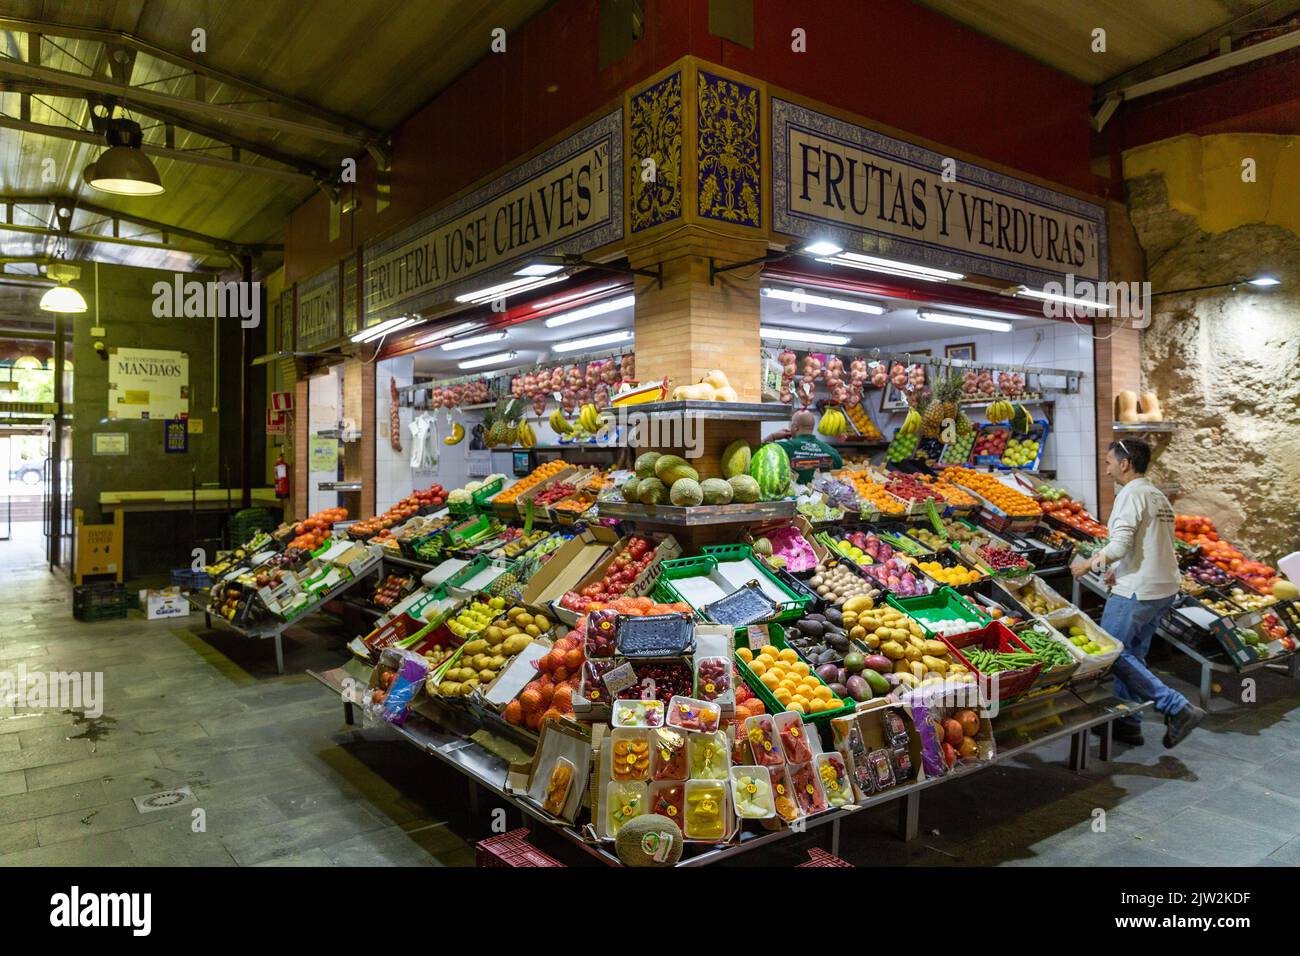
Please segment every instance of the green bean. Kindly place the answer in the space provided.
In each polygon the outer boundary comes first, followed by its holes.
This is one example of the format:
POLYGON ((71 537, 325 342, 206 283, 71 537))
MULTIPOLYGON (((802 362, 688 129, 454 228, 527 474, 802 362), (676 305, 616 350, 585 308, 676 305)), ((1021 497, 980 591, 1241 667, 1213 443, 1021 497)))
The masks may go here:
POLYGON ((1053 666, 1059 666, 1074 663, 1073 658, 1063 644, 1044 633, 1033 629, 1029 629, 1021 632, 1017 635, 1021 642, 1027 645, 1047 664, 1053 666))

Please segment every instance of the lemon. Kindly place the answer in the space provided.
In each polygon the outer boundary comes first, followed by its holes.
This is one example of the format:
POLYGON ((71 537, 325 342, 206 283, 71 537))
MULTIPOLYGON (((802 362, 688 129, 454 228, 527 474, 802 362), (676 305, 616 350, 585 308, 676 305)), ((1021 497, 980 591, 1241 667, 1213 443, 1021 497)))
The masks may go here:
POLYGON ((760 677, 762 683, 770 689, 776 688, 780 683, 777 675, 772 672, 767 672, 760 677))
POLYGON ((766 665, 760 660, 756 661, 753 661, 749 666, 754 675, 761 678, 765 673, 767 669, 766 665))
POLYGON ((790 648, 784 648, 779 653, 779 657, 781 660, 792 664, 798 662, 799 659, 796 651, 790 648))
POLYGON ((751 662, 753 659, 753 653, 751 649, 747 647, 741 647, 736 650, 736 656, 747 663, 751 662))

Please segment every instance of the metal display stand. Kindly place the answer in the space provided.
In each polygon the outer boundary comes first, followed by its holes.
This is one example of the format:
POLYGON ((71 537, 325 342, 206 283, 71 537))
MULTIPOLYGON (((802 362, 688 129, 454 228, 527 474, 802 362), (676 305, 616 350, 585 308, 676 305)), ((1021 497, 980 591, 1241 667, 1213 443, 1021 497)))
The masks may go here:
MULTIPOLYGON (((1241 665, 1235 664, 1221 648, 1208 651, 1194 646, 1168 629, 1162 622, 1156 632, 1163 640, 1198 664, 1200 668, 1199 688, 1199 706, 1207 710, 1213 695, 1213 674, 1243 675, 1261 669, 1267 669, 1285 674, 1293 680, 1300 676, 1300 659, 1295 652, 1264 659, 1241 665)), ((1109 597, 1109 590, 1095 574, 1088 574, 1073 581, 1072 602, 1078 607, 1084 588, 1104 598, 1109 597)))
MULTIPOLYGON (((996 757, 979 767, 886 790, 862 803, 822 812, 791 827, 759 831, 743 830, 734 842, 714 847, 688 843, 679 866, 703 866, 759 849, 821 827, 828 827, 828 849, 838 855, 841 824, 847 816, 868 808, 898 801, 900 838, 909 842, 919 834, 920 793, 931 787, 962 779, 1036 748, 1068 737, 1072 743, 1068 765, 1074 771, 1086 769, 1089 759, 1089 736, 1093 727, 1101 726, 1100 759, 1111 759, 1111 721, 1149 707, 1149 702, 1134 706, 1114 696, 1101 682, 1017 704, 1002 711, 994 721, 996 757)), ((531 803, 505 791, 509 762, 468 737, 476 729, 473 717, 467 710, 461 717, 439 713, 436 718, 416 706, 403 726, 387 725, 402 739, 465 775, 468 785, 468 806, 477 808, 481 789, 546 826, 569 843, 605 865, 622 865, 615 853, 605 845, 587 842, 576 828, 558 825, 531 803), (462 723, 459 727, 443 724, 462 723)), ((366 686, 370 668, 356 660, 327 671, 306 673, 343 699, 345 723, 355 724, 354 703, 346 694, 350 688, 366 686)))

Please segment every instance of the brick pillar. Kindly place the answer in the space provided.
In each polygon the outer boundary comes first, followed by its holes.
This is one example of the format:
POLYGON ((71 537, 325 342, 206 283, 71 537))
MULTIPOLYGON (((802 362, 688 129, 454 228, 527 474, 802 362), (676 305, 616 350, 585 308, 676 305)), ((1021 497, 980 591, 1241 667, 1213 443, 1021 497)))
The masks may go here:
POLYGON ((636 372, 642 382, 668 376, 674 386, 699 382, 710 369, 722 369, 743 402, 760 402, 759 265, 722 274, 709 284, 709 256, 720 266, 760 257, 767 247, 764 240, 726 237, 699 227, 687 226, 628 252, 633 267, 653 269, 662 262, 665 280, 661 290, 656 280, 638 277, 635 312, 636 372))

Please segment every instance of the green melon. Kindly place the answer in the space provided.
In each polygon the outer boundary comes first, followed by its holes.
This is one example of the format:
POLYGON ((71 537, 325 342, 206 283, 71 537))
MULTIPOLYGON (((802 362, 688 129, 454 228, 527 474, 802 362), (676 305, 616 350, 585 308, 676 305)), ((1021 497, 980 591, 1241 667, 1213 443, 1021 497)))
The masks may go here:
POLYGON ((748 475, 737 475, 728 479, 728 483, 731 487, 733 492, 733 500, 738 503, 753 503, 759 501, 761 491, 757 481, 748 475))
POLYGON ((791 480, 792 474, 788 456, 784 448, 776 444, 764 444, 752 457, 748 473, 758 483, 762 500, 773 500, 784 496, 791 480))
POLYGON ((619 830, 615 840, 617 855, 623 864, 630 867, 672 867, 680 860, 684 843, 682 831, 674 820, 661 814, 644 814, 627 821, 619 830))
POLYGON ((640 481, 637 488, 638 498, 641 504, 654 505, 663 504, 668 498, 669 493, 668 488, 662 481, 656 478, 648 478, 640 481))
POLYGON ((623 497, 626 502, 635 502, 639 500, 638 495, 638 487, 640 479, 633 477, 627 480, 622 486, 620 490, 623 497))
POLYGON ((673 506, 693 506, 701 504, 703 500, 703 493, 700 483, 690 478, 681 478, 674 482, 670 489, 670 501, 673 506))
POLYGON ((647 452, 640 455, 635 461, 634 468, 637 478, 642 479, 655 477, 655 467, 656 463, 661 456, 658 452, 647 452))
POLYGON ((735 494, 731 485, 725 480, 717 478, 710 478, 704 480, 700 485, 703 498, 703 504, 710 505, 725 505, 731 503, 735 494))
POLYGON ((743 440, 738 439, 727 446, 721 457, 721 464, 723 476, 727 478, 748 473, 751 460, 751 450, 748 444, 743 440))
POLYGON ((670 486, 683 479, 688 479, 695 482, 699 481, 698 472, 681 457, 673 455, 661 455, 654 465, 654 475, 666 484, 670 486))

